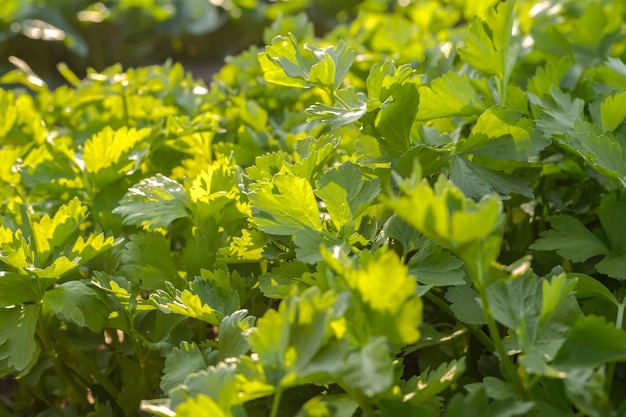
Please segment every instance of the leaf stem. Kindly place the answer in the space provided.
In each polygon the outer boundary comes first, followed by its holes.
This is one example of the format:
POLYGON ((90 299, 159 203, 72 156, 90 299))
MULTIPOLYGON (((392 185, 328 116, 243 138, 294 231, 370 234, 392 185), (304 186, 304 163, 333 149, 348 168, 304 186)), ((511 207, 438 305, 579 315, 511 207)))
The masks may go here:
POLYGON ((491 338, 495 345, 496 351, 501 360, 504 374, 507 380, 512 384, 526 402, 530 399, 527 391, 524 387, 523 383, 518 373, 505 348, 496 323, 491 310, 485 287, 482 283, 486 282, 483 269, 482 260, 478 259, 475 264, 478 277, 474 281, 480 297, 485 317, 491 338))
MULTIPOLYGON (((610 393, 614 377, 616 362, 612 362, 607 365, 606 378, 605 382, 606 388, 607 393, 610 393)), ((624 315, 626 304, 623 300, 621 304, 620 302, 617 306, 616 325, 615 323, 616 328, 621 330, 623 326, 624 315)))
MULTIPOLYGON (((496 347, 493 341, 479 328, 475 326, 465 323, 459 321, 476 339, 482 343, 485 348, 491 352, 496 352, 496 347)), ((425 294, 425 297, 436 305, 445 312, 445 313, 458 320, 449 306, 446 302, 430 291, 425 294)))
POLYGON ((279 387, 277 389, 273 399, 271 412, 270 417, 277 417, 280 404, 282 397, 283 390, 279 387))
POLYGON ((334 99, 339 103, 347 110, 352 110, 352 108, 338 95, 335 91, 331 91, 331 94, 334 99))

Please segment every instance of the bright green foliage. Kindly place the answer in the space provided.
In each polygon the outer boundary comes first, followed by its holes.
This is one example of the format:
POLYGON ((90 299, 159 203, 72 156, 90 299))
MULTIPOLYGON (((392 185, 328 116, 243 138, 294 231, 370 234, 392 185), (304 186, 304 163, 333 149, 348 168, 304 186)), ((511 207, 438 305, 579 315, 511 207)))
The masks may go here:
MULTIPOLYGON (((520 0, 504 2, 362 2, 340 13, 343 21, 318 39, 302 9, 322 6, 303 2, 271 2, 257 10, 247 1, 232 2, 246 19, 256 12, 280 16, 265 33, 266 49, 252 48, 228 59, 207 88, 173 64, 125 70, 120 65, 79 78, 65 66, 58 68, 69 83, 52 91, 23 61, 0 81, 25 85, 0 92, 0 376, 19 376, 20 387, 11 400, 11 414, 119 417, 149 413, 162 416, 429 416, 580 416, 620 417, 626 409, 623 393, 626 234, 624 92, 626 88, 623 30, 626 9, 617 1, 566 0, 558 4, 520 0)), ((178 3, 203 13, 215 7, 199 1, 178 3)), ((209 23, 199 16, 195 34, 209 23)))
POLYGON ((121 215, 126 224, 141 226, 146 230, 153 230, 161 228, 167 228, 174 220, 188 216, 187 208, 191 205, 190 199, 181 185, 167 177, 158 174, 154 177, 145 179, 129 190, 114 213, 121 215))

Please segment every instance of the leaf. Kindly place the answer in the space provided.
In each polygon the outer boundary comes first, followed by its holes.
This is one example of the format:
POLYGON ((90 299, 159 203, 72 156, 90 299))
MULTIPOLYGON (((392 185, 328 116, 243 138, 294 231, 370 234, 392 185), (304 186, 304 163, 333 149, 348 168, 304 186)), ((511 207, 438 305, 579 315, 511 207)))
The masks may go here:
POLYGON ((417 230, 446 247, 455 250, 461 246, 482 240, 499 228, 500 222, 500 202, 495 196, 484 197, 480 202, 476 203, 468 199, 450 182, 440 179, 433 190, 426 181, 422 181, 413 188, 405 190, 405 196, 392 200, 386 200, 385 203, 390 207, 404 220, 417 230), (475 224, 481 224, 482 228, 476 228, 475 224))
POLYGON ((26 370, 29 366, 33 364, 39 353, 39 348, 35 338, 35 333, 39 311, 39 307, 35 305, 24 305, 13 307, 0 309, 0 373, 7 369, 11 372, 21 372, 26 370))
POLYGON ((528 161, 536 157, 538 153, 550 144, 550 139, 545 137, 534 129, 535 123, 531 120, 524 117, 521 112, 501 107, 493 107, 482 113, 468 138, 457 146, 456 154, 469 154, 492 157, 497 159, 508 160, 528 161))
POLYGON ((417 341, 419 337, 419 332, 417 328, 422 318, 422 304, 420 299, 416 297, 415 293, 417 285, 415 279, 409 276, 406 266, 402 264, 396 254, 390 250, 369 255, 362 255, 360 268, 356 268, 349 264, 341 267, 335 264, 334 268, 343 275, 348 286, 355 291, 366 306, 365 312, 368 324, 373 334, 386 336, 390 343, 401 345, 411 344, 417 341))
POLYGON ((563 79, 572 66, 572 61, 570 57, 566 55, 558 59, 554 58, 549 59, 544 67, 538 67, 535 74, 528 82, 528 91, 540 98, 545 95, 550 96, 552 86, 556 86, 559 87, 563 79))
POLYGON ((484 20, 477 16, 473 17, 470 28, 470 33, 465 42, 466 46, 458 50, 461 59, 466 63, 481 71, 497 76, 507 84, 517 58, 517 47, 511 40, 513 27, 514 13, 514 1, 500 2, 497 8, 491 6, 485 14, 484 20))
POLYGON ((390 86, 388 94, 387 104, 382 107, 376 116, 374 123, 374 135, 384 146, 391 153, 398 156, 410 149, 411 145, 411 131, 418 109, 420 98, 416 84, 410 81, 402 83, 396 83, 390 86))
POLYGON ((38 283, 36 278, 30 275, 23 275, 4 271, 0 271, 0 308, 7 307, 13 305, 18 305, 24 303, 36 303, 41 299, 40 283, 38 283))
POLYGON ((91 234, 86 240, 81 236, 79 236, 74 244, 71 248, 71 253, 67 254, 68 258, 75 259, 80 258, 78 265, 83 265, 85 264, 98 255, 119 244, 123 241, 121 238, 116 239, 111 236, 106 238, 104 234, 95 235, 91 234))
POLYGON ((496 192, 504 196, 514 193, 522 195, 529 198, 533 198, 534 196, 526 181, 512 175, 510 175, 491 169, 469 160, 463 156, 454 155, 450 162, 450 178, 463 192, 466 196, 476 199, 480 199, 494 192, 496 192))
POLYGON ((72 322, 80 327, 88 327, 91 331, 96 333, 101 331, 103 326, 109 315, 111 307, 111 303, 107 297, 96 289, 81 281, 68 281, 46 292, 43 298, 44 305, 51 309, 60 319, 68 322, 72 322))
POLYGON ((163 377, 161 378, 160 387, 165 393, 179 385, 181 385, 190 374, 207 369, 209 365, 217 365, 217 356, 212 354, 212 349, 208 348, 203 351, 194 343, 183 341, 179 347, 175 347, 166 357, 163 372, 163 377))
POLYGON ((414 377, 407 381, 407 387, 416 387, 404 396, 404 401, 408 401, 414 404, 423 404, 435 396, 443 391, 456 381, 465 371, 465 356, 458 360, 453 360, 448 363, 443 363, 435 370, 428 369, 421 373, 418 377, 414 377))
POLYGON ((577 219, 573 217, 564 215, 551 216, 550 221, 553 229, 547 231, 541 232, 541 238, 533 243, 530 247, 531 249, 544 251, 551 250, 556 250, 557 254, 562 257, 577 262, 583 262, 594 256, 611 254, 609 249, 591 232, 577 219))
POLYGON ((78 228, 79 224, 83 222, 86 218, 88 208, 81 203, 76 197, 66 205, 60 207, 52 218, 45 214, 37 223, 32 223, 32 229, 35 240, 37 252, 39 256, 39 266, 44 267, 55 249, 59 249, 66 245, 67 241, 70 237, 78 228))
POLYGON ((611 415, 615 415, 614 410, 606 390, 606 372, 605 368, 601 367, 597 369, 576 369, 570 371, 564 381, 565 388, 567 395, 572 401, 578 409, 583 410, 588 415, 594 417, 602 417, 611 415))
POLYGON ((302 57, 294 35, 287 36, 289 37, 277 36, 272 40, 271 46, 266 46, 265 52, 259 53, 258 58, 263 74, 264 79, 268 82, 291 87, 307 88, 310 85, 307 83, 308 75, 304 68, 306 65, 302 57))
POLYGON ((214 417, 233 417, 232 412, 222 409, 217 402, 205 395, 201 394, 187 400, 183 403, 176 407, 174 415, 181 417, 192 417, 204 414, 214 417))
POLYGON ((378 178, 368 180, 364 180, 361 170, 349 161, 336 168, 328 171, 320 178, 315 194, 324 201, 327 210, 336 229, 339 231, 345 226, 353 223, 365 210, 368 206, 376 197, 380 191, 380 183, 378 178))
POLYGON ((497 321, 511 329, 515 330, 522 325, 530 326, 538 321, 542 306, 540 302, 537 277, 531 272, 528 272, 514 279, 496 282, 487 287, 487 297, 491 306, 493 316, 497 321))
POLYGON ((564 274, 556 275, 549 281, 545 279, 542 283, 542 301, 540 317, 540 325, 545 325, 550 320, 557 310, 570 296, 574 291, 578 284, 576 280, 572 279, 568 279, 568 275, 564 274))
POLYGON ((130 174, 136 170, 141 162, 143 155, 139 145, 151 134, 151 129, 146 128, 139 130, 123 127, 115 131, 107 126, 85 142, 82 157, 87 175, 94 190, 98 190, 118 179, 130 174))
MULTIPOLYGON (((292 285, 297 284, 297 280, 305 274, 309 272, 309 267, 305 263, 296 261, 294 262, 284 262, 270 271, 259 276, 259 286, 264 296, 270 298, 284 299, 290 294, 292 285)), ((319 247, 315 247, 315 253, 319 252, 319 247)))
POLYGON ((551 135, 560 136, 566 132, 575 130, 576 121, 585 120, 584 113, 584 100, 577 98, 572 99, 570 94, 553 85, 550 91, 551 97, 542 102, 539 99, 535 100, 530 96, 531 100, 540 106, 542 109, 539 114, 539 118, 536 122, 537 127, 547 134, 551 135))
POLYGON ((613 293, 599 281, 587 275, 578 273, 571 273, 567 275, 576 279, 575 294, 577 298, 581 298, 598 297, 610 302, 616 306, 619 304, 613 293))
POLYGON ((148 290, 161 289, 165 288, 165 281, 178 283, 178 270, 170 252, 170 243, 168 239, 161 234, 146 232, 139 232, 141 233, 131 235, 125 245, 121 253, 121 264, 120 269, 124 275, 130 279, 135 287, 148 290))
POLYGON ((327 331, 335 301, 335 295, 331 293, 322 294, 317 288, 311 288, 300 295, 289 299, 280 304, 278 311, 269 310, 257 322, 257 327, 249 332, 248 340, 254 350, 258 355, 268 382, 276 387, 286 387, 296 384, 299 376, 304 376, 307 368, 321 347, 328 341, 329 335, 327 331))
POLYGON ((218 358, 222 361, 229 358, 236 358, 246 353, 250 349, 250 345, 243 334, 253 327, 256 318, 252 316, 247 316, 247 310, 239 310, 223 318, 219 328, 218 351, 218 358))
POLYGON ((445 293, 445 297, 450 303, 450 308, 457 319, 465 323, 475 325, 486 325, 486 319, 482 307, 480 303, 478 294, 468 285, 449 287, 445 293))
POLYGON ((196 279, 190 284, 190 288, 182 290, 174 288, 170 283, 168 291, 161 290, 157 290, 156 293, 151 294, 151 298, 159 308, 166 312, 170 312, 193 318, 218 326, 226 315, 230 314, 240 309, 239 296, 237 290, 223 287, 212 277, 205 279, 197 276, 196 279))
POLYGON ((144 179, 130 189, 120 201, 120 206, 114 209, 113 213, 120 215, 126 225, 140 226, 145 230, 152 231, 161 228, 166 228, 176 219, 188 217, 191 204, 190 198, 182 186, 175 181, 160 174, 144 179))
POLYGON ((606 97, 600 106, 601 123, 603 128, 608 131, 612 131, 616 130, 626 117, 626 92, 622 92, 606 97))
POLYGON ((590 166, 602 174, 610 178, 617 178, 622 179, 626 177, 626 166, 623 149, 618 141, 605 135, 601 135, 591 132, 571 131, 573 132, 566 132, 563 139, 558 142, 570 151, 580 156, 590 166))
POLYGON ((420 86, 419 91, 420 100, 417 116, 417 120, 430 120, 445 117, 470 116, 478 116, 485 110, 485 106, 479 93, 474 87, 467 75, 449 72, 439 77, 434 79, 429 86, 420 86))
POLYGON ((626 210, 626 197, 623 193, 615 191, 605 195, 602 199, 598 211, 598 216, 609 241, 614 255, 621 255, 626 253, 626 220, 623 215, 626 210))
POLYGON ((593 316, 581 317, 572 327, 563 345, 552 362, 552 366, 559 370, 566 371, 585 368, 593 368, 609 362, 626 360, 626 332, 617 328, 611 323, 607 323, 603 317, 593 316))
POLYGON ((410 252, 417 250, 424 244, 426 238, 421 236, 419 232, 396 214, 393 214, 382 227, 386 237, 393 239, 402 245, 403 256, 406 256, 410 252))
POLYGON ((296 234, 299 230, 310 229, 320 232, 322 228, 319 212, 312 187, 306 179, 287 174, 276 174, 271 182, 261 183, 249 196, 253 217, 258 227, 266 233, 284 235, 296 234))
POLYGON ((449 253, 442 250, 441 246, 431 241, 427 241, 414 255, 410 257, 408 264, 410 274, 415 276, 421 284, 437 286, 464 285, 466 282, 464 278, 463 264, 460 260, 449 253))
POLYGON ((348 385, 360 388, 366 395, 371 396, 385 391, 391 386, 393 379, 389 360, 389 356, 386 339, 382 337, 377 337, 368 342, 362 349, 351 353, 345 359, 346 365, 339 370, 338 374, 348 385))
POLYGON ((314 397, 307 401, 301 408, 295 416, 296 417, 318 417, 322 416, 345 417, 352 417, 358 407, 358 405, 350 395, 344 394, 331 394, 329 395, 322 395, 314 397))
POLYGON ((331 106, 321 103, 316 103, 306 109, 306 112, 309 116, 307 121, 319 120, 325 123, 330 123, 331 130, 335 130, 341 127, 357 121, 367 113, 367 106, 364 104, 359 107, 346 109, 345 107, 331 106))

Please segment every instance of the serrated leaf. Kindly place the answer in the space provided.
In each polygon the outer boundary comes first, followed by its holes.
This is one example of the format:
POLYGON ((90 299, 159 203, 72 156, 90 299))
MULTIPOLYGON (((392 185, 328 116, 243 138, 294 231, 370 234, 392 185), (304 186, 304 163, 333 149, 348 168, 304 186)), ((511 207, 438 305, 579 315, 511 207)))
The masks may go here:
POLYGON ((130 225, 140 226, 145 230, 154 230, 167 227, 176 219, 188 217, 191 204, 190 197, 181 185, 175 181, 158 173, 153 177, 144 179, 130 189, 120 201, 120 206, 116 207, 112 212, 121 216, 125 224, 130 225))
POLYGON ((417 120, 430 120, 445 117, 468 116, 478 116, 485 110, 485 106, 482 100, 480 93, 475 89, 467 75, 449 72, 431 81, 430 86, 420 86, 419 91, 420 98, 419 105, 419 109, 417 115, 417 120))
POLYGON ((622 179, 626 177, 626 164, 624 161, 624 152, 622 147, 618 141, 605 135, 597 134, 592 132, 573 131, 565 133, 564 138, 558 142, 570 151, 580 156, 590 166, 602 174, 608 177, 622 179))
POLYGON ((541 238, 533 243, 530 248, 536 250, 555 250, 561 257, 577 262, 582 262, 594 256, 601 255, 609 255, 610 251, 602 242, 577 219, 573 217, 564 215, 552 216, 550 220, 553 229, 541 233, 541 238))
POLYGON ((81 281, 68 281, 45 293, 43 299, 45 305, 52 310, 62 320, 74 323, 80 327, 87 327, 93 332, 99 332, 103 326, 110 313, 111 303, 107 297, 85 283, 81 281))
POLYGON ((337 230, 341 230, 343 227, 352 223, 361 215, 380 191, 380 183, 378 178, 368 180, 364 180, 361 170, 355 165, 349 161, 336 168, 328 171, 321 177, 317 185, 316 195, 323 200, 330 215, 331 219, 337 230))
POLYGON ((260 229, 267 233, 287 235, 296 234, 299 230, 310 229, 320 232, 322 228, 319 212, 312 187, 306 179, 292 175, 276 174, 271 182, 260 184, 249 196, 253 217, 260 229))
POLYGON ((614 323, 607 323, 603 317, 593 316, 586 316, 578 319, 569 332, 563 345, 559 350, 551 365, 557 369, 565 371, 582 368, 593 368, 609 362, 626 360, 626 332, 615 327, 614 323))
POLYGON ((522 319, 525 323, 524 325, 536 323, 539 317, 541 307, 541 303, 539 298, 538 283, 537 277, 531 272, 528 272, 523 275, 514 279, 496 282, 491 285, 487 288, 487 295, 492 311, 493 316, 497 321, 511 329, 516 330, 520 325, 522 319))
POLYGON ((462 60, 475 68, 498 77, 507 83, 517 58, 517 49, 515 44, 511 42, 514 16, 514 1, 508 1, 499 4, 497 8, 491 7, 487 10, 484 20, 477 16, 472 19, 469 34, 465 41, 466 46, 458 50, 459 54, 462 60))
POLYGON ((475 163, 462 156, 454 155, 450 161, 450 178, 463 192, 466 196, 476 199, 480 199, 495 192, 499 193, 503 196, 507 196, 512 193, 520 194, 529 198, 533 198, 534 196, 527 182, 517 177, 500 172, 475 163))
POLYGON ((465 356, 458 360, 453 360, 448 363, 443 363, 435 370, 428 369, 421 373, 419 377, 411 378, 407 383, 407 388, 411 386, 411 391, 405 394, 404 401, 408 401, 414 404, 421 404, 426 402, 444 390, 457 380, 460 375, 464 373, 465 369, 465 356))
POLYGON ((128 241, 121 252, 121 265, 120 269, 133 283, 137 287, 142 289, 151 290, 161 288, 165 288, 165 281, 178 283, 178 270, 170 252, 170 243, 168 239, 161 234, 145 232, 141 232, 130 236, 128 241))
POLYGON ((303 68, 307 66, 302 57, 296 39, 292 34, 287 37, 277 36, 273 39, 271 45, 265 47, 265 52, 259 53, 258 57, 263 73, 264 79, 269 82, 285 86, 305 88, 309 86, 307 82, 308 72, 303 68))
MULTIPOLYGON (((284 299, 291 291, 292 284, 296 284, 296 280, 302 277, 303 274, 309 272, 309 266, 302 262, 295 261, 293 262, 284 262, 270 271, 259 276, 259 286, 263 295, 269 298, 273 298, 284 299)), ((319 251, 319 247, 315 247, 316 252, 319 251)))
POLYGON ((116 239, 112 236, 107 237, 103 234, 93 235, 92 233, 86 240, 81 236, 79 236, 74 244, 71 248, 71 252, 68 257, 72 259, 80 258, 79 265, 83 265, 85 264, 98 255, 119 244, 122 242, 122 238, 116 239))
POLYGON ((463 264, 460 260, 449 253, 442 250, 441 246, 431 241, 427 241, 409 260, 408 265, 410 274, 415 276, 421 284, 439 286, 462 285, 466 283, 464 277, 463 264))
POLYGON ((537 156, 539 152, 550 144, 550 139, 545 137, 534 129, 535 123, 531 120, 524 117, 521 112, 501 107, 493 107, 482 113, 467 140, 459 143, 456 152, 460 154, 469 154, 492 157, 497 159, 508 160, 528 161, 537 156))
POLYGON ((403 256, 406 256, 410 252, 416 250, 424 244, 426 240, 418 231, 397 215, 394 213, 384 225, 383 229, 385 236, 394 239, 402 245, 403 256))
POLYGON ((466 198, 460 190, 447 180, 440 179, 434 190, 424 180, 413 188, 404 190, 406 195, 396 199, 385 201, 399 216, 417 230, 446 247, 455 250, 460 247, 482 240, 499 229, 501 220, 501 204, 495 196, 489 196, 476 203, 466 198), (482 228, 476 228, 475 224, 481 224, 482 228))
POLYGON ((450 308, 453 312, 456 318, 464 323, 476 325, 482 325, 486 324, 486 321, 482 307, 479 301, 478 294, 468 285, 456 286, 448 288, 444 297, 451 303, 450 308))
MULTIPOLYGON (((542 108, 539 114, 539 118, 536 122, 538 128, 545 132, 546 134, 560 136, 565 132, 575 130, 575 125, 577 121, 584 120, 584 100, 577 98, 572 99, 570 94, 553 85, 550 90, 551 100, 532 100, 542 108)), ((531 100, 534 97, 530 96, 531 100)))
POLYGON ((320 348, 328 341, 329 336, 328 327, 336 297, 331 293, 322 294, 317 288, 311 288, 300 295, 289 299, 280 304, 278 311, 268 310, 263 317, 257 321, 257 327, 248 333, 248 340, 254 350, 258 355, 269 383, 277 387, 286 387, 296 383, 299 376, 305 376, 307 368, 320 348))
POLYGON ((417 85, 414 82, 409 81, 402 83, 396 83, 390 86, 388 92, 387 104, 380 109, 374 121, 374 135, 379 140, 386 150, 393 154, 398 156, 410 149, 411 145, 411 130, 415 121, 415 117, 418 111, 418 105, 420 101, 417 85))
POLYGON ((331 106, 321 103, 316 103, 306 109, 306 112, 309 116, 307 120, 310 121, 319 120, 326 123, 330 123, 331 129, 334 130, 351 123, 358 121, 367 111, 367 106, 364 104, 359 107, 347 109, 345 107, 331 106))
POLYGON ((6 367, 15 372, 20 372, 25 370, 28 366, 32 364, 39 352, 39 348, 35 338, 35 333, 39 311, 39 307, 35 305, 23 305, 10 308, 0 308, 0 369, 6 367))
POLYGON ((545 95, 550 96, 552 86, 556 86, 558 87, 565 76, 572 66, 572 61, 570 56, 565 56, 558 59, 554 58, 548 60, 545 66, 537 68, 535 75, 528 81, 528 91, 540 98, 545 95))
POLYGON ((247 316, 247 310, 239 310, 223 318, 219 328, 219 334, 218 345, 219 349, 218 354, 219 360, 223 360, 229 358, 236 358, 244 354, 250 349, 250 345, 244 335, 248 330, 252 328, 255 322, 255 317, 251 316, 247 316))
POLYGON ((623 122, 626 117, 626 92, 622 92, 606 97, 600 106, 601 123, 603 128, 608 131, 613 131, 623 122))
POLYGON ((41 296, 40 283, 38 283, 36 278, 30 275, 23 275, 4 271, 0 271, 0 308, 7 307, 13 305, 17 305, 28 302, 32 303, 36 303, 39 301, 41 296))
POLYGON ((194 292, 187 289, 181 290, 176 290, 174 295, 162 290, 158 290, 150 296, 151 298, 158 307, 164 311, 182 315, 206 322, 216 326, 219 326, 223 317, 234 309, 239 308, 238 297, 236 292, 227 293, 223 290, 212 294, 211 289, 216 290, 216 286, 208 286, 202 283, 204 281, 196 281, 196 285, 192 287, 194 292))
POLYGON ((163 377, 161 378, 160 387, 165 393, 177 386, 182 384, 189 375, 198 371, 207 369, 209 365, 213 365, 217 364, 217 359, 216 355, 211 355, 211 348, 208 348, 203 351, 194 343, 183 341, 179 346, 174 348, 165 358, 165 362, 163 372, 163 377))
POLYGON ((578 284, 576 280, 571 279, 565 274, 552 277, 551 281, 545 280, 542 283, 542 301, 540 317, 540 325, 545 325, 550 320, 557 310, 571 295, 578 284))
POLYGON ((404 345, 416 342, 419 338, 420 333, 417 327, 422 319, 422 302, 416 295, 417 284, 414 278, 409 276, 407 268, 393 251, 383 251, 372 254, 363 254, 360 259, 362 264, 357 268, 350 263, 345 264, 329 259, 329 254, 325 253, 325 259, 339 274, 343 276, 348 286, 360 299, 364 305, 363 311, 371 333, 377 335, 383 335, 393 344, 404 345))
POLYGON ((94 190, 98 190, 118 179, 133 172, 141 162, 141 153, 138 145, 147 138, 151 131, 147 128, 138 130, 123 127, 115 131, 108 126, 85 141, 82 157, 87 175, 94 190))
POLYGON ((88 208, 81 203, 76 197, 67 204, 60 207, 52 218, 46 214, 37 222, 32 224, 32 229, 39 258, 39 266, 44 267, 55 249, 60 249, 64 247, 72 234, 78 229, 78 225, 85 220, 88 208))

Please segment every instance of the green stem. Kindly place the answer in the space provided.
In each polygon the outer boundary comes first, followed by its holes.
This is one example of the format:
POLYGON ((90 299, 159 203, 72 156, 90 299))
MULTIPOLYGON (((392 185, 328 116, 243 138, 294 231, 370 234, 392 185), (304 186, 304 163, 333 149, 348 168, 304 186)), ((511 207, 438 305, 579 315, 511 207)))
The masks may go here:
POLYGON ((92 361, 85 357, 83 353, 72 344, 58 329, 53 329, 53 335, 75 360, 77 360, 83 368, 89 372, 97 381, 113 398, 117 399, 119 395, 119 391, 108 379, 92 361))
POLYGON ((277 417, 281 399, 282 398, 282 394, 283 392, 281 388, 278 388, 274 396, 272 406, 270 417, 277 417))
POLYGON ((368 415, 372 415, 374 412, 374 410, 367 400, 367 399, 359 389, 352 389, 345 384, 343 380, 340 379, 336 381, 338 385, 356 401, 359 407, 363 410, 364 414, 368 415))
MULTIPOLYGON (((612 362, 607 365, 606 378, 605 382, 606 386, 607 393, 610 393, 612 386, 612 384, 614 377, 616 362, 612 362)), ((616 328, 621 330, 623 326, 624 314, 626 306, 626 303, 622 302, 623 303, 618 304, 617 309, 616 324, 616 328)))
POLYGON ((336 92, 332 91, 331 94, 335 100, 341 104, 346 110, 352 110, 352 109, 336 92))
POLYGON ((43 403, 50 409, 62 417, 68 417, 62 410, 55 406, 49 401, 44 396, 31 386, 26 384, 20 385, 25 388, 34 398, 36 398, 43 403))
MULTIPOLYGON (((491 352, 496 352, 496 347, 493 341, 479 328, 475 326, 468 324, 460 322, 476 339, 482 343, 485 348, 491 352)), ((431 291, 430 291, 425 294, 426 298, 431 301, 440 308, 446 313, 452 317, 456 319, 456 317, 453 312, 450 308, 448 304, 431 291)))
POLYGON ((47 336, 40 327, 36 331, 44 351, 48 352, 53 362, 53 366, 56 372, 57 376, 72 392, 77 401, 80 401, 86 403, 86 392, 83 387, 75 380, 74 376, 75 374, 68 369, 66 364, 61 360, 60 360, 56 351, 50 344, 47 336))
POLYGON ((495 345, 496 351, 502 362, 503 372, 506 378, 514 387, 519 393, 525 401, 530 399, 528 394, 518 373, 505 348, 496 323, 491 310, 485 287, 481 284, 485 282, 482 264, 480 258, 476 263, 476 272, 478 276, 474 281, 480 285, 476 285, 482 304, 483 310, 491 338, 495 345))

